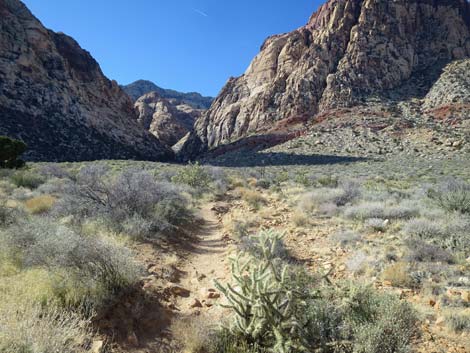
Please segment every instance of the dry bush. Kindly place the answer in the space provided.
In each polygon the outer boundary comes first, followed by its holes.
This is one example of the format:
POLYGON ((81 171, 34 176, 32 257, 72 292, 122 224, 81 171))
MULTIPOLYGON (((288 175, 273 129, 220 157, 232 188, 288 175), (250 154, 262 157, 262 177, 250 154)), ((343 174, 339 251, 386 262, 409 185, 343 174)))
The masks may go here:
POLYGON ((391 282, 392 285, 398 287, 412 287, 414 283, 412 278, 407 264, 403 262, 399 262, 394 264, 393 264, 384 269, 382 276, 383 280, 391 282))
POLYGON ((25 206, 28 211, 33 214, 42 214, 47 212, 52 209, 56 201, 56 198, 50 195, 41 195, 28 200, 25 202, 25 206))
POLYGON ((161 232, 167 229, 172 228, 190 220, 192 215, 188 207, 189 201, 182 192, 181 188, 167 182, 157 182, 152 175, 145 171, 127 170, 121 173, 115 178, 110 177, 107 169, 99 165, 91 165, 81 169, 74 180, 70 180, 64 190, 61 198, 55 207, 55 214, 62 216, 72 215, 78 224, 90 218, 102 218, 114 230, 119 232, 124 231, 128 232, 130 236, 141 238, 148 238, 156 236, 161 232), (145 222, 144 227, 139 224, 145 222))
POLYGON ((252 207, 256 209, 258 209, 264 204, 267 202, 264 196, 259 192, 258 191, 245 188, 238 188, 235 190, 235 194, 237 195, 245 201, 252 207))
POLYGON ((194 317, 189 319, 176 321, 172 326, 172 331, 174 336, 179 342, 184 349, 184 352, 189 353, 206 353, 205 349, 208 345, 210 340, 210 329, 207 325, 208 319, 203 317, 194 317))
POLYGON ((309 223, 309 218, 305 213, 298 211, 299 212, 295 212, 291 218, 291 219, 293 223, 296 227, 304 227, 308 225, 309 223))
POLYGON ((68 353, 79 353, 87 351, 83 348, 85 340, 89 337, 90 331, 90 322, 76 314, 52 307, 44 308, 39 305, 27 303, 10 305, 13 303, 1 303, 0 310, 0 352, 11 353, 49 353, 53 352, 68 353))
MULTIPOLYGON (((100 239, 83 235, 43 218, 33 218, 29 220, 24 220, 0 233, 0 241, 11 259, 17 266, 19 270, 42 268, 52 273, 66 273, 66 278, 75 281, 76 288, 84 287, 96 290, 95 294, 83 299, 94 301, 94 306, 100 306, 103 300, 112 299, 113 295, 134 285, 138 280, 141 272, 139 266, 134 262, 131 252, 126 248, 108 239, 100 239)), ((73 289, 73 284, 67 287, 73 289)), ((67 288, 66 292, 71 292, 67 288)))

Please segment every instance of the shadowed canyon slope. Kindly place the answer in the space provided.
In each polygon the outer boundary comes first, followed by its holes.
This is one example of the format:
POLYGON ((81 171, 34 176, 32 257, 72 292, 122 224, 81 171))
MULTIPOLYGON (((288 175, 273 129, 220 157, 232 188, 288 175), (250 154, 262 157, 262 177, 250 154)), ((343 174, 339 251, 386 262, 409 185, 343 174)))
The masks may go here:
POLYGON ((469 73, 461 67, 469 67, 466 58, 470 57, 470 4, 464 0, 330 0, 313 15, 306 25, 290 33, 269 37, 243 76, 230 79, 208 111, 197 121, 194 134, 185 140, 181 151, 182 155, 196 154, 254 134, 262 134, 286 125, 289 121, 311 123, 321 114, 323 119, 333 112, 343 108, 367 106, 378 111, 388 111, 400 117, 403 104, 413 102, 412 110, 420 114, 426 114, 446 104, 468 104, 469 89, 466 83, 469 73), (453 69, 461 70, 462 77, 455 83, 453 69), (453 91, 444 89, 450 83, 453 91))
POLYGON ((31 160, 75 161, 80 160, 113 159, 136 159, 163 160, 172 158, 173 153, 137 123, 137 114, 130 99, 120 88, 116 82, 108 80, 103 74, 97 62, 70 37, 61 33, 55 33, 45 28, 19 0, 0 0, 0 134, 21 139, 30 146, 28 153, 25 157, 31 160))

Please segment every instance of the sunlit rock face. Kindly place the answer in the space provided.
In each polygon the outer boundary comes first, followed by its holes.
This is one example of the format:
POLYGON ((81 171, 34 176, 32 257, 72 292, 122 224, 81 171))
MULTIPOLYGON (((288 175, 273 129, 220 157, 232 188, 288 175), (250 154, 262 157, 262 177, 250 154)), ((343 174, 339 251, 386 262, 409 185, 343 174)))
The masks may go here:
MULTIPOLYGON (((306 25, 290 33, 269 37, 243 76, 229 80, 206 114, 197 121, 194 134, 185 140, 186 147, 181 148, 182 154, 199 153, 253 134, 259 134, 270 130, 280 121, 297 118, 312 122, 320 114, 324 114, 331 110, 370 103, 371 97, 386 96, 395 101, 424 97, 431 88, 439 79, 442 68, 454 61, 470 57, 470 4, 463 0, 331 0, 314 13, 306 25)), ((437 95, 436 87, 425 103, 428 109, 449 99, 441 97, 447 93, 441 89, 437 95)))

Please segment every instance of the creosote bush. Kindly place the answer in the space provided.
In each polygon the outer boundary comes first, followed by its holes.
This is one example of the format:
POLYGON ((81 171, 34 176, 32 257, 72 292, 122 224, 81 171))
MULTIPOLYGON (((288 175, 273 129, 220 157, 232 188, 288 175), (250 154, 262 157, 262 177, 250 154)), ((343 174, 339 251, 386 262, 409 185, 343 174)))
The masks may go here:
POLYGON ((201 196, 202 194, 210 189, 210 185, 213 180, 209 172, 206 168, 202 166, 197 163, 193 164, 190 164, 180 171, 174 176, 171 179, 174 183, 186 185, 190 187, 195 191, 196 195, 201 196))

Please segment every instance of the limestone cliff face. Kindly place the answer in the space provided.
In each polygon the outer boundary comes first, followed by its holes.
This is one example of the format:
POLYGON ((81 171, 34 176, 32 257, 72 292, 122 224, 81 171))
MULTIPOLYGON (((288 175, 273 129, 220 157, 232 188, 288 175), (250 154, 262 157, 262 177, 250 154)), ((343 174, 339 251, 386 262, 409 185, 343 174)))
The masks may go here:
POLYGON ((425 95, 436 79, 440 69, 453 60, 470 57, 470 4, 464 0, 329 0, 310 19, 306 25, 292 32, 268 38, 243 76, 230 79, 210 108, 196 123, 195 132, 187 141, 188 148, 182 148, 182 153, 196 153, 228 143, 251 134, 262 133, 271 129, 280 121, 291 119, 313 121, 315 116, 336 108, 360 105, 376 95, 391 91, 404 85, 418 74, 421 78, 420 93, 425 95))
POLYGON ((108 80, 103 74, 97 62, 70 37, 61 33, 55 33, 45 28, 19 0, 0 0, 0 134, 21 139, 29 145, 29 151, 25 157, 31 160, 75 161, 108 158, 128 158, 158 160, 170 159, 174 154, 137 123, 137 114, 130 99, 120 88, 116 82, 108 80))
POLYGON ((166 99, 162 97, 156 92, 151 92, 142 96, 136 101, 135 106, 139 114, 138 120, 140 125, 157 137, 161 142, 170 147, 174 145, 189 132, 193 130, 193 125, 197 118, 201 116, 202 110, 195 108, 176 99, 166 99))

